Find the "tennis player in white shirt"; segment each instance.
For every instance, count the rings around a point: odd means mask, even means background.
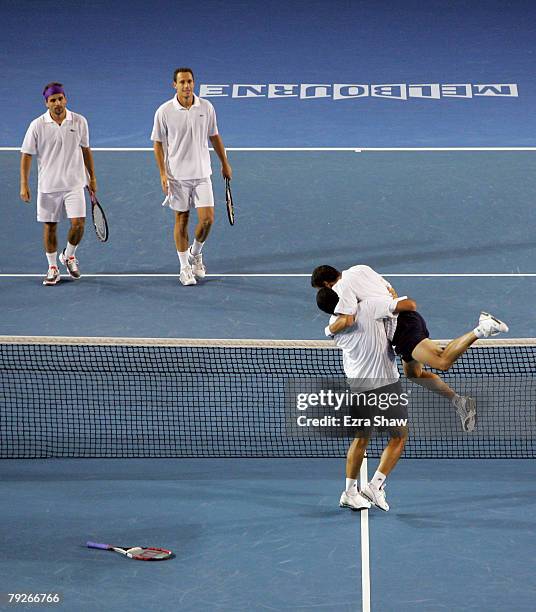
[[[357,482],[359,472],[372,430],[371,425],[358,426],[354,431],[355,437],[347,452],[345,489],[341,495],[339,505],[354,510],[369,508],[372,503],[384,511],[389,511],[384,489],[386,478],[393,470],[402,454],[408,435],[408,420],[407,399],[400,384],[396,359],[385,331],[384,319],[391,318],[403,310],[415,310],[416,306],[414,302],[405,298],[394,299],[389,296],[361,300],[357,305],[355,315],[348,315],[352,320],[351,325],[339,332],[333,334],[334,343],[343,350],[343,367],[352,391],[362,398],[360,405],[351,405],[351,416],[358,419],[366,417],[372,421],[381,412],[376,407],[380,396],[389,397],[389,408],[384,410],[386,418],[402,419],[406,424],[389,428],[390,439],[382,454],[378,468],[368,485],[360,493]],[[331,288],[321,288],[317,294],[317,305],[323,311],[332,314],[330,326],[337,322],[339,297]]]
[[[388,339],[393,342],[396,353],[401,357],[405,375],[414,382],[449,399],[456,410],[465,431],[472,431],[476,423],[476,403],[472,397],[460,395],[443,381],[438,374],[424,369],[423,365],[442,371],[447,371],[462,354],[479,338],[494,336],[499,333],[508,331],[508,325],[486,312],[481,313],[478,326],[473,330],[451,341],[446,347],[442,348],[430,339],[425,320],[418,312],[408,312],[399,317],[387,318],[384,323]],[[359,301],[367,298],[384,297],[397,297],[396,292],[384,278],[367,265],[358,265],[341,272],[328,265],[316,267],[311,278],[312,286],[318,288],[331,288],[337,293],[339,300],[337,307],[338,319],[330,325],[331,333],[337,333],[352,325]]]
[[[82,116],[67,109],[67,99],[62,83],[53,82],[46,85],[43,92],[47,112],[31,122],[24,139],[21,149],[20,182],[20,197],[25,202],[30,202],[29,176],[33,156],[37,156],[38,170],[37,220],[43,223],[44,233],[44,243],[48,265],[48,272],[42,284],[47,285],[55,285],[61,280],[57,262],[57,223],[63,218],[68,217],[71,224],[66,245],[59,258],[71,277],[75,279],[80,278],[80,272],[75,254],[84,234],[86,207],[83,188],[87,185],[86,170],[89,177],[89,188],[96,193],[97,187],[92,153],[89,144],[89,136],[87,120]]]
[[[203,261],[202,250],[214,221],[214,200],[211,179],[212,174],[208,141],[210,141],[221,163],[221,171],[224,178],[232,179],[232,170],[227,158],[223,142],[218,132],[215,110],[210,102],[194,95],[194,76],[191,68],[181,67],[174,70],[173,85],[176,95],[157,109],[151,136],[154,146],[154,153],[159,170],[162,189],[167,198],[163,202],[175,212],[174,238],[180,265],[180,282],[184,285],[194,285],[207,274]],[[198,219],[193,244],[189,248],[188,223],[190,210],[196,208]]]
[[[386,336],[384,320],[397,319],[395,335],[392,341],[394,350],[402,357],[404,367],[409,364],[416,368],[421,365],[415,359],[420,347],[432,344],[436,347],[437,356],[446,367],[464,352],[478,338],[494,336],[509,329],[505,323],[486,313],[481,314],[478,327],[451,342],[445,349],[441,349],[429,339],[425,321],[416,311],[416,304],[412,299],[387,297],[366,299],[358,302],[355,315],[339,315],[339,297],[333,289],[325,287],[317,292],[317,304],[320,309],[332,316],[325,331],[343,351],[343,365],[346,376],[351,380],[361,379],[361,387],[364,379],[374,382],[374,388],[379,387],[379,381],[382,377],[398,380],[398,372],[390,341]],[[401,434],[391,439],[383,454],[378,470],[362,494],[382,510],[389,510],[382,487],[386,477],[396,464],[402,452],[407,434],[406,430],[403,444]],[[357,492],[356,479],[369,438],[363,434],[355,439],[348,452],[347,469],[347,487],[341,498],[341,506],[359,509],[360,498],[350,497]],[[435,373],[427,372],[423,379],[418,378],[414,381],[434,391],[448,396],[443,387],[452,391]],[[459,413],[465,430],[470,431],[474,429],[476,413],[472,412],[466,414]],[[338,330],[341,316],[345,323],[344,329]],[[401,416],[395,412],[394,417]],[[432,382],[431,386],[425,382]]]

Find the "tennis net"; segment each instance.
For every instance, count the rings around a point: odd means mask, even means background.
[[[295,391],[311,383],[343,379],[341,353],[330,341],[239,341],[94,338],[0,337],[0,454],[1,458],[77,457],[344,457],[349,439],[297,426]],[[410,436],[403,456],[413,458],[536,458],[536,338],[511,341],[478,341],[443,377],[458,393],[472,395],[477,401],[478,419],[475,431],[465,434],[450,402],[401,378],[410,395]],[[385,442],[381,436],[372,439],[368,454],[373,457],[380,455]]]

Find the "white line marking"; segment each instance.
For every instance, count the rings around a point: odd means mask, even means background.
[[[365,147],[361,148],[355,147],[227,147],[226,151],[247,152],[354,152],[358,153],[363,152],[434,152],[457,151],[471,151],[475,152],[494,151],[536,151],[536,147],[395,147],[391,148],[387,147]],[[98,152],[153,152],[153,148],[149,147],[92,147],[92,150]],[[0,151],[20,151],[20,147],[0,147]]]
[[[370,569],[369,546],[369,522],[368,509],[361,510],[361,568],[362,590],[362,612],[370,612]],[[368,484],[368,472],[367,457],[365,453],[360,470],[360,485],[361,491]]]
[[[393,274],[387,273],[381,273],[383,276],[391,278],[397,277],[418,278],[513,278],[536,277],[536,273],[523,273],[518,273],[422,273],[413,274],[397,273]],[[284,273],[245,273],[241,274],[227,273],[222,274],[206,274],[207,277],[219,278],[223,277],[236,278],[310,278],[311,274],[307,273],[286,274]],[[96,274],[88,273],[84,273],[82,277],[106,278],[106,277],[129,278],[141,278],[178,277],[178,273],[100,273]],[[42,277],[44,274],[26,273],[1,273],[0,277],[7,278]]]

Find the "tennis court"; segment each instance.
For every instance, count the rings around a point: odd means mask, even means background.
[[[274,610],[529,611],[536,595],[532,558],[535,545],[536,365],[534,200],[536,168],[532,22],[535,10],[521,2],[421,7],[415,3],[267,3],[256,7],[239,2],[159,3],[150,9],[143,2],[61,6],[7,1],[1,32],[8,51],[1,60],[0,98],[9,112],[0,122],[1,225],[0,290],[0,340],[0,470],[3,551],[0,555],[0,609],[30,609],[37,604],[9,604],[7,593],[61,593],[61,602],[46,607],[68,610],[126,610],[138,605],[150,610]],[[344,479],[344,442],[303,438],[286,430],[289,379],[341,375],[340,357],[324,343],[325,316],[317,310],[309,279],[312,268],[325,262],[342,269],[365,262],[417,301],[434,338],[452,338],[473,327],[482,309],[509,322],[511,343],[485,343],[469,351],[452,373],[452,383],[476,394],[481,410],[475,435],[463,434],[445,405],[415,398],[414,430],[405,455],[388,481],[389,512],[369,511],[365,535],[362,515],[337,508]],[[89,224],[78,255],[83,278],[51,288],[40,285],[47,266],[35,217],[36,167],[32,168],[32,205],[19,202],[19,147],[29,121],[44,111],[40,95],[43,84],[55,78],[66,84],[70,108],[88,117],[101,199],[110,225],[110,242],[98,243]],[[163,198],[149,138],[155,108],[172,95],[170,73],[177,64],[191,64],[218,114],[218,124],[233,167],[236,226],[228,226],[217,158],[213,157],[216,222],[204,253],[209,276],[195,287],[180,287],[170,212],[160,206]],[[86,540],[169,548],[177,557],[161,563],[141,563],[85,547]],[[92,41],[90,54],[72,29],[73,16],[84,25],[83,42]],[[363,603],[362,570],[370,580],[370,609]],[[61,33],[62,50],[54,53],[50,43]],[[378,448],[371,449],[369,472],[375,469]],[[364,555],[364,538],[369,539],[370,561]]]

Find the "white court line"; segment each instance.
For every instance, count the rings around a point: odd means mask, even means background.
[[[361,551],[361,568],[362,590],[362,612],[370,612],[371,608],[370,599],[370,564],[369,541],[369,521],[368,510],[366,509],[360,511]],[[368,466],[367,455],[365,453],[360,470],[360,491],[368,484]]]
[[[433,278],[511,278],[536,277],[536,273],[442,273],[396,274],[382,273],[382,276],[393,278],[398,277]],[[309,273],[286,274],[282,273],[249,273],[237,274],[231,273],[227,274],[208,274],[205,276],[214,278],[225,277],[252,278],[310,278],[311,274]],[[118,277],[116,278],[145,277],[177,277],[179,273],[102,273],[96,274],[88,273],[84,273],[82,277]],[[44,274],[24,273],[1,273],[0,277],[7,278],[30,277],[40,277]]]
[[[361,148],[355,147],[226,147],[226,151],[247,152],[353,152],[357,153],[364,152],[434,152],[459,151],[536,151],[536,147],[395,147],[391,148],[375,147],[365,147]],[[153,148],[149,147],[91,147],[94,152],[153,152]],[[18,147],[0,147],[0,151],[20,151],[20,146]]]

